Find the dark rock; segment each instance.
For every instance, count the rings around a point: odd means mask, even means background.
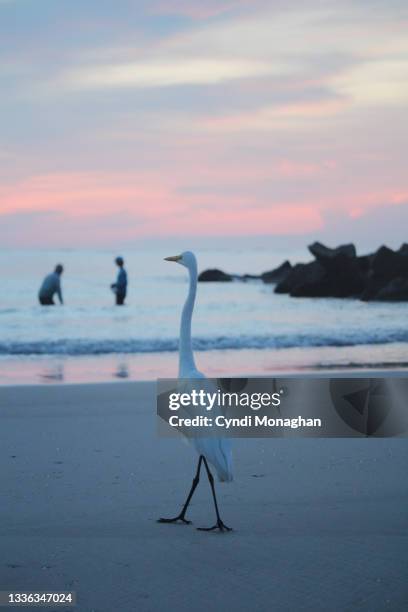
[[[278,283],[283,281],[293,269],[292,266],[288,260],[287,260],[276,268],[272,270],[265,272],[261,274],[261,278],[264,283]]]
[[[396,255],[393,250],[385,246],[381,246],[374,255],[372,262],[371,269],[374,274],[378,276],[388,277],[392,272],[393,267],[395,263],[395,257]]]
[[[327,260],[324,264],[326,272],[325,280],[328,286],[329,293],[327,297],[356,297],[364,290],[365,276],[361,269],[361,264],[356,257],[352,258],[344,253],[340,253],[331,259]]]
[[[373,258],[374,257],[372,254],[370,255],[361,256],[357,257],[357,262],[360,270],[363,275],[367,275],[371,267]]]
[[[300,282],[301,278],[301,272],[306,264],[296,264],[292,269],[285,279],[284,279],[275,286],[274,292],[280,294],[285,294],[290,293],[291,290]]]
[[[228,274],[218,269],[209,269],[202,272],[197,279],[201,282],[230,282],[234,280],[246,281],[260,279],[265,283],[276,283],[275,293],[287,293],[294,297],[352,297],[364,300],[408,300],[408,243],[402,244],[399,250],[395,251],[385,246],[380,247],[375,253],[357,257],[355,246],[350,243],[332,249],[316,241],[308,248],[315,258],[314,262],[292,265],[287,260],[277,268],[258,275],[247,274],[243,275]]]
[[[364,273],[362,272],[358,261],[354,260],[349,260],[348,265],[344,267],[338,277],[338,286],[339,288],[338,297],[358,297],[364,289],[365,277]]]
[[[390,282],[380,289],[376,295],[375,299],[383,301],[408,301],[408,278],[399,277],[390,281]]]
[[[355,246],[350,243],[332,249],[318,242],[316,242],[308,247],[310,252],[314,255],[317,261],[324,269],[325,273],[322,279],[318,281],[319,286],[300,288],[296,289],[298,295],[304,295],[298,291],[306,291],[305,295],[309,295],[314,292],[319,295],[326,297],[354,297],[363,291],[364,287],[364,276],[368,272],[370,265],[370,259],[357,258]]]
[[[344,245],[340,245],[339,247],[333,249],[326,246],[319,242],[315,242],[307,247],[311,253],[320,263],[324,263],[326,260],[330,260],[340,255],[347,257],[352,258],[356,257],[356,249],[353,243]]]
[[[371,266],[365,280],[365,286],[361,296],[361,300],[368,301],[378,299],[384,299],[378,297],[384,289],[386,294],[391,290],[386,289],[393,280],[401,278],[408,278],[408,255],[406,245],[402,245],[401,249],[396,252],[385,246],[380,247],[372,257]]]
[[[291,297],[326,297],[330,292],[324,267],[317,261],[303,265],[305,266],[297,274],[297,281],[290,292]]]
[[[408,275],[408,256],[405,252],[406,245],[403,245],[397,253],[385,246],[380,247],[374,255],[371,268],[374,275],[383,277],[390,280],[399,276],[404,276]]]
[[[383,279],[376,277],[370,272],[365,281],[365,286],[359,298],[364,301],[368,301],[375,300],[378,293],[387,283],[387,281]]]
[[[408,243],[403,243],[400,248],[398,252],[399,254],[404,256],[408,256]]]
[[[198,279],[199,282],[228,282],[232,281],[232,275],[226,273],[218,269],[207,269],[199,274]]]
[[[324,266],[321,262],[317,261],[306,264],[299,264],[294,267],[285,280],[278,284],[275,290],[276,293],[288,293],[294,297],[354,297],[360,294],[364,287],[364,277],[360,269],[360,265],[356,258],[351,258],[343,254],[338,254],[334,258],[325,261]]]
[[[312,262],[305,264],[296,264],[291,270],[284,280],[277,284],[275,288],[275,293],[289,293],[294,296],[306,295],[311,296],[314,291],[312,288],[323,281],[325,273],[323,266],[317,262]]]

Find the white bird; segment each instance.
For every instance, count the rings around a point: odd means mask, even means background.
[[[222,521],[219,513],[214,484],[214,479],[209,467],[208,462],[216,469],[220,481],[229,481],[233,480],[232,463],[232,456],[230,439],[215,437],[196,437],[192,440],[199,456],[197,470],[189,493],[180,514],[173,518],[160,518],[158,522],[165,523],[181,522],[189,525],[191,521],[186,520],[185,515],[190,502],[199,481],[201,466],[204,465],[211,488],[216,514],[217,521],[214,526],[207,528],[199,528],[200,530],[209,531],[216,529],[223,531],[232,531]],[[183,309],[181,319],[179,345],[179,379],[201,379],[199,385],[201,389],[206,384],[207,378],[196,368],[191,339],[191,323],[197,288],[197,263],[195,255],[188,251],[176,256],[166,257],[165,260],[175,262],[187,268],[189,275],[189,291]]]

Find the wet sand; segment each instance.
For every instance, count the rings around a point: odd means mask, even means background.
[[[156,437],[155,383],[117,383],[104,384],[0,387],[1,502],[0,507],[0,590],[76,591],[79,612],[188,611],[226,610],[243,611],[345,610],[394,611],[407,610],[408,489],[407,482],[408,447],[405,439],[267,439],[234,441],[235,482],[217,486],[223,520],[235,530],[227,534],[197,532],[195,526],[211,525],[215,519],[208,485],[203,478],[188,514],[194,524],[189,526],[157,524],[157,517],[176,514],[189,488],[197,459],[192,449],[181,441]]]

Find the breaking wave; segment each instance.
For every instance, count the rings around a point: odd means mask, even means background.
[[[282,334],[268,335],[243,335],[232,337],[224,336],[195,338],[193,344],[195,350],[202,351],[251,349],[278,349],[302,347],[338,347],[364,345],[389,344],[399,342],[408,342],[408,330],[380,330],[373,332],[351,330],[327,333]],[[178,350],[178,339],[135,339],[63,339],[56,341],[20,341],[0,342],[0,355],[65,355],[69,356],[119,354],[128,354],[174,352]]]

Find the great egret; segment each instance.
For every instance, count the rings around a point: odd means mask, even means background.
[[[212,464],[216,470],[220,481],[229,481],[233,480],[231,447],[229,439],[214,437],[198,437],[191,439],[199,455],[197,470],[188,495],[180,514],[173,518],[160,518],[158,522],[163,523],[171,523],[180,522],[184,524],[190,524],[185,515],[190,502],[199,481],[202,464],[204,465],[211,488],[215,509],[217,522],[214,526],[207,528],[198,528],[199,530],[210,531],[217,529],[221,531],[232,531],[222,521],[219,513],[214,484],[214,479],[209,467],[208,463]],[[197,263],[195,255],[188,251],[176,256],[166,257],[165,260],[175,262],[187,268],[189,272],[189,289],[186,301],[183,308],[180,328],[179,351],[179,379],[205,379],[206,377],[196,368],[191,340],[191,323],[197,288]],[[200,387],[204,384],[200,380]]]

